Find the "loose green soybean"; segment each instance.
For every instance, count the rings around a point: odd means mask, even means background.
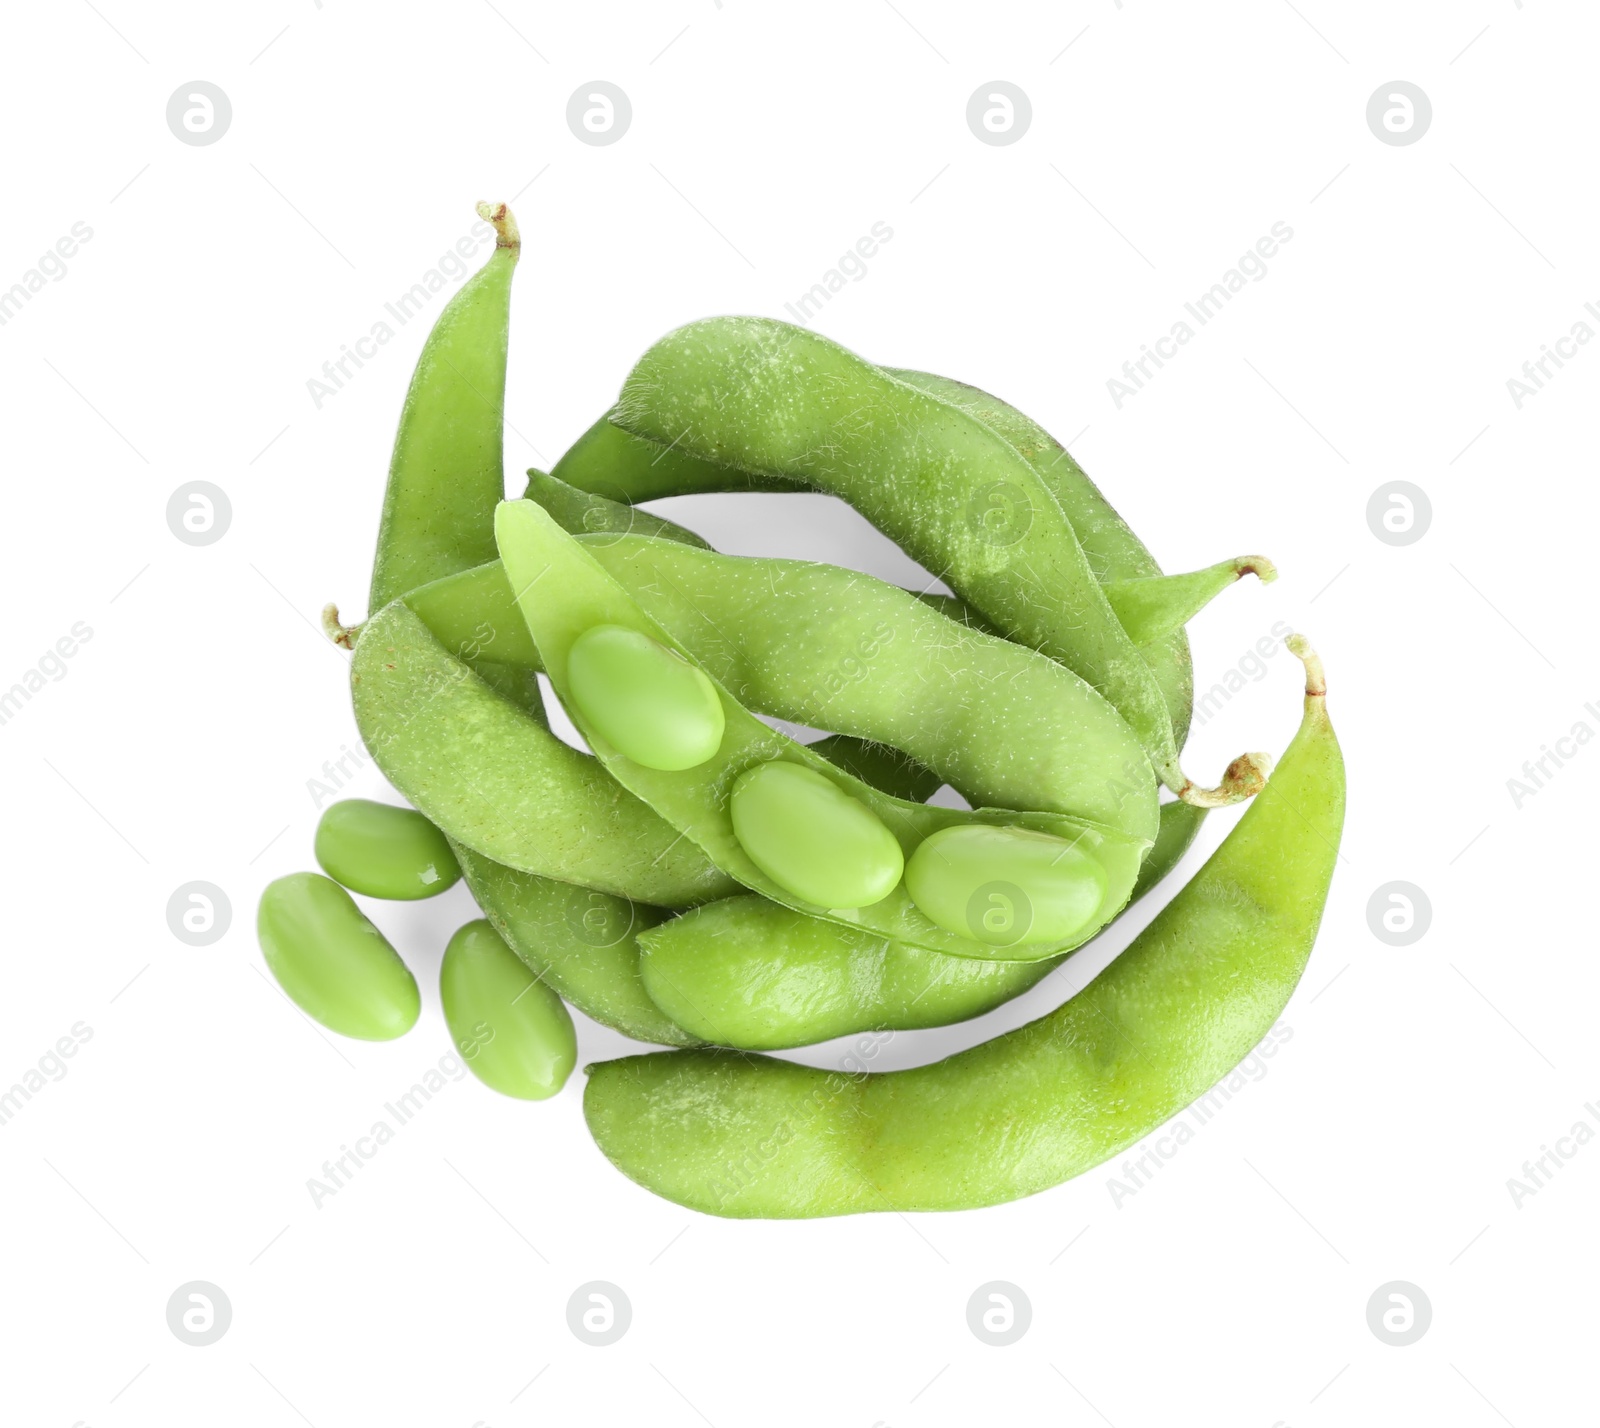
[[[419,812],[363,799],[347,799],[328,806],[318,823],[314,847],[316,859],[327,875],[351,890],[370,896],[398,900],[413,900],[435,896],[456,884],[461,872],[445,836]]]
[[[487,1086],[505,1095],[526,1100],[544,1100],[557,1093],[567,1081],[576,1060],[576,1042],[572,1019],[559,996],[535,976],[507,945],[488,921],[478,920],[461,927],[448,942],[440,970],[440,992],[444,1015],[454,1043],[471,1071]]]
[[[1117,620],[1058,501],[1014,447],[970,414],[890,376],[817,334],[768,319],[718,318],[688,325],[662,339],[641,358],[624,385],[613,419],[628,431],[721,463],[785,477],[843,497],[926,567],[937,572],[990,623],[1074,668],[1111,700],[1143,743],[1159,775],[1181,798],[1209,806],[1237,801],[1258,790],[1263,772],[1250,755],[1235,761],[1221,787],[1203,790],[1182,774],[1171,717],[1160,685]]]
[[[714,757],[720,745],[725,723],[721,703],[707,675],[666,647],[638,631],[615,625],[596,625],[575,639],[569,652],[567,673],[569,693],[588,721],[621,755],[649,769],[675,771],[693,768]]]
[[[641,975],[638,936],[666,919],[667,912],[600,891],[511,869],[458,845],[456,851],[470,890],[489,921],[528,968],[572,1006],[599,1023],[638,1040],[672,1046],[694,1045],[699,1038],[685,1031],[660,1010],[646,990]]]
[[[427,818],[454,840],[508,866],[664,907],[684,907],[736,892],[736,883],[716,869],[701,850],[615,781],[595,759],[572,749],[514,703],[500,696],[438,642],[403,601],[396,601],[368,621],[356,643],[351,675],[356,719],[364,741],[382,772]]]
[[[972,826],[944,829],[922,842],[906,869],[907,889],[918,908],[940,926],[1000,949],[1066,941],[1092,920],[1105,895],[1105,871],[1097,860],[1068,841],[1025,829]]]
[[[768,876],[800,900],[831,909],[858,909],[886,898],[899,882],[906,863],[899,843],[873,812],[819,772],[781,759],[746,769],[734,783],[728,806],[736,839],[755,864]]]
[[[653,1001],[681,1027],[704,1041],[735,1048],[770,1050],[806,1045],[855,1032],[918,1029],[962,1021],[989,1011],[1029,989],[1066,960],[1060,956],[1032,962],[990,961],[932,952],[798,912],[751,894],[711,903],[643,930],[638,937],[643,985]],[[1206,818],[1206,811],[1179,801],[1162,805],[1160,832],[1140,871],[1130,906],[1175,868]]]
[[[382,933],[363,915],[346,889],[319,874],[304,872],[278,878],[264,889],[258,911],[257,933],[268,966],[287,995],[314,1020],[342,1035],[365,1040],[390,1040],[408,1032],[418,1019],[420,1000],[416,981]]]
[[[1344,810],[1344,767],[1326,711],[1320,663],[1298,637],[1291,644],[1308,666],[1302,724],[1270,782],[1205,866],[1106,971],[1058,1010],[1022,1028],[932,1065],[888,1074],[850,1075],[728,1051],[683,1051],[632,1057],[593,1066],[585,1096],[585,1115],[600,1147],[624,1173],[664,1197],[707,1213],[738,1217],[798,1218],[862,1212],[959,1209],[1001,1203],[1048,1188],[1116,1155],[1205,1093],[1267,1033],[1298,983],[1317,933],[1337,855]]]
[[[958,955],[990,956],[994,948],[943,930],[918,911],[901,885],[879,902],[853,911],[809,903],[767,875],[739,844],[727,805],[734,781],[754,765],[783,758],[832,779],[843,792],[867,807],[887,826],[908,856],[925,837],[941,828],[974,822],[1027,827],[1075,840],[1107,868],[1107,894],[1094,920],[1076,939],[1081,942],[1125,903],[1149,841],[1063,815],[983,809],[964,811],[899,801],[851,778],[824,759],[763,724],[718,684],[727,723],[717,757],[693,771],[653,771],[623,758],[591,727],[569,696],[568,655],[575,640],[595,625],[623,624],[686,654],[597,561],[533,502],[513,501],[501,505],[495,521],[502,560],[514,587],[523,593],[519,603],[550,679],[587,741],[614,777],[707,852],[717,866],[753,890],[805,912],[862,925],[898,939]],[[1064,946],[1027,948],[1030,955],[1043,956]]]

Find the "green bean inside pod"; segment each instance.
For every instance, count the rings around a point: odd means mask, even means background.
[[[1127,901],[1150,837],[1134,838],[1086,821],[1048,812],[951,809],[899,801],[863,783],[761,722],[718,683],[726,725],[716,756],[691,770],[652,770],[625,757],[603,738],[571,695],[567,664],[574,644],[595,626],[614,625],[637,631],[687,659],[691,657],[591,555],[532,501],[503,502],[496,515],[496,533],[505,572],[552,684],[592,749],[614,777],[706,852],[714,864],[751,889],[807,913],[873,929],[903,941],[956,955],[995,956],[997,948],[944,926],[918,908],[901,880],[881,900],[855,908],[817,904],[769,874],[741,843],[731,815],[730,798],[736,781],[752,767],[781,759],[821,776],[886,826],[907,857],[940,829],[975,824],[1028,828],[1075,845],[1105,872],[1105,890],[1090,920],[1056,942],[997,949],[1009,956],[1044,956],[1084,941]]]
[[[1326,712],[1321,664],[1302,639],[1290,643],[1307,667],[1302,723],[1269,784],[1196,876],[1090,986],[1044,1018],[938,1063],[904,1071],[861,1075],[825,1071],[747,1053],[694,1050],[638,1056],[593,1065],[585,1095],[585,1115],[601,1149],[627,1175],[659,1195],[707,1213],[736,1217],[799,1218],[877,1211],[949,1210],[996,1204],[1047,1189],[1112,1157],[1162,1124],[1225,1076],[1271,1028],[1300,979],[1317,932],[1338,853],[1344,810],[1344,764]]]

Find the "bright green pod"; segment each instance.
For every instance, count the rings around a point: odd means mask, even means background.
[[[780,478],[723,467],[656,442],[632,435],[613,423],[610,410],[587,429],[558,461],[550,474],[567,485],[598,494],[619,503],[633,503],[666,496],[733,490],[789,490],[804,489],[795,483]]]
[[[857,1032],[906,1030],[952,1024],[986,1013],[1037,984],[1066,960],[1060,956],[1029,962],[947,956],[798,912],[753,894],[711,903],[641,931],[638,940],[643,987],[657,1008],[706,1043],[751,1050],[774,1050],[806,1045]],[[1191,845],[1207,812],[1176,800],[1162,805],[1160,832],[1140,871],[1130,906],[1171,873]]]
[[[1217,807],[1252,796],[1264,782],[1264,762],[1246,754],[1232,763],[1217,788],[1200,788],[1182,771],[1166,694],[1113,613],[1060,502],[1010,443],[969,413],[896,379],[813,331],[769,319],[728,317],[703,320],[671,332],[643,354],[625,382],[612,419],[628,431],[715,461],[788,478],[844,498],[927,569],[934,570],[992,625],[1074,668],[1109,699],[1141,740],[1158,774],[1180,798]]]
[[[528,469],[524,497],[543,506],[561,526],[571,534],[598,537],[621,535],[651,536],[705,549],[711,548],[703,538],[676,523],[632,505],[611,500],[590,490],[580,489],[538,469]],[[639,441],[612,427],[624,441],[657,450],[653,444]]]
[[[419,585],[490,560],[494,555],[492,512],[504,493],[503,428],[511,280],[521,250],[517,224],[505,205],[478,204],[478,214],[495,229],[496,244],[487,262],[442,309],[422,349],[402,408],[383,505],[368,606],[370,614]]]
[[[420,1013],[420,997],[415,979],[382,933],[367,919],[344,888],[320,874],[301,872],[278,878],[264,889],[258,911],[258,937],[269,969],[290,999],[317,1022],[340,1034],[364,1040],[392,1040],[410,1030]]]
[[[797,764],[779,760],[751,767],[738,777],[730,796],[730,812],[736,838],[759,868],[799,899],[830,909],[854,909],[878,902],[895,889],[905,868],[900,844],[875,814],[823,775]]]
[[[1300,980],[1318,931],[1338,854],[1345,804],[1345,768],[1326,710],[1321,665],[1299,636],[1289,642],[1308,667],[1302,724],[1271,779],[1205,865],[1108,968],[1062,1006],[1032,1023],[933,1064],[882,1074],[830,1071],[735,1051],[685,1051],[629,1057],[591,1067],[584,1114],[601,1150],[628,1176],[661,1196],[704,1212],[733,1217],[801,1218],[867,1212],[967,1209],[1001,1203],[1046,1189],[1121,1154],[1215,1086],[1269,1033]]]
[[[504,1095],[527,1100],[544,1100],[556,1094],[566,1082],[576,1061],[576,1041],[572,1019],[561,999],[516,956],[488,921],[478,920],[461,927],[448,942],[440,972],[440,993],[445,1018],[455,1045],[471,1071],[481,1082]]]
[[[452,887],[462,874],[445,836],[421,814],[414,810],[353,797],[330,805],[319,820],[314,843],[315,857],[326,874],[348,888],[368,896],[396,900],[416,900],[434,896]]]
[[[911,773],[885,784],[871,768],[883,769],[886,758],[831,740],[811,747],[871,783],[918,803],[945,781],[976,806],[1066,813],[1140,838],[1154,837],[1157,824],[1156,780],[1136,737],[1104,697],[1066,667],[1021,644],[1000,639],[939,613],[929,602],[865,574],[822,563],[734,557],[637,536],[579,537],[578,543],[706,673],[749,710],[897,749],[937,775],[930,787]],[[498,563],[413,591],[406,600],[447,648],[499,650],[501,658],[540,658]]]
[[[596,730],[625,757],[652,770],[673,771],[694,768],[716,755],[726,722],[716,690],[704,673],[668,648],[638,631],[614,625],[597,625],[581,634],[568,652],[567,676],[570,695]]]
[[[512,585],[525,593],[519,604],[553,687],[607,772],[711,858],[712,864],[747,887],[802,911],[870,928],[891,937],[955,955],[992,957],[993,947],[939,927],[918,910],[900,885],[878,902],[853,910],[810,903],[772,878],[750,857],[735,834],[728,805],[732,785],[748,768],[780,758],[811,768],[870,809],[890,830],[906,855],[939,828],[971,823],[1029,827],[1077,842],[1108,868],[1107,892],[1092,924],[1077,935],[1081,942],[1125,904],[1154,831],[1142,836],[1063,813],[986,808],[963,810],[897,800],[863,783],[761,721],[714,679],[725,713],[725,735],[714,759],[688,771],[653,771],[620,756],[569,697],[568,656],[574,642],[596,624],[622,624],[691,656],[579,542],[568,535],[534,502],[508,500],[497,511],[496,528],[503,562]],[[1030,957],[1069,949],[1029,944]],[[926,617],[956,632],[960,627],[929,610]],[[656,541],[644,543],[692,555],[706,555]]]
[[[1000,948],[1059,942],[1073,936],[1092,919],[1105,894],[1106,876],[1102,864],[1070,842],[1021,828],[971,826],[945,829],[922,842],[906,868],[907,889],[918,908],[939,926]]]
[[[1265,584],[1278,578],[1274,564],[1264,556],[1241,556],[1195,571],[1167,576],[1144,577],[1106,583],[1103,588],[1113,610],[1134,643],[1142,648],[1166,639],[1196,616],[1213,598],[1248,574],[1254,574]]]

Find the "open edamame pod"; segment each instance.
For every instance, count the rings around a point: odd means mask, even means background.
[[[1184,800],[1213,807],[1251,796],[1262,784],[1266,760],[1254,755],[1240,756],[1216,789],[1199,788],[1182,772],[1166,698],[1112,610],[1059,503],[1015,448],[970,414],[902,382],[811,331],[768,319],[719,317],[688,325],[659,340],[639,361],[622,388],[613,420],[630,432],[727,465],[784,477],[843,497],[994,625],[1075,669],[1111,701],[1138,736],[1162,780]]]
[[[1070,814],[1146,840],[1156,836],[1157,781],[1138,740],[1107,700],[1067,667],[1032,650],[952,621],[912,594],[867,575],[828,564],[728,556],[637,536],[579,539],[578,544],[740,704],[764,714],[899,749],[978,805]],[[500,567],[481,567],[411,593],[407,600],[446,646],[478,637],[507,659],[539,659]],[[826,756],[850,750],[831,744],[812,748]]]
[[[661,1011],[644,988],[637,937],[668,916],[663,910],[593,889],[508,868],[458,844],[455,851],[472,894],[489,921],[524,963],[571,1005],[595,1021],[642,1041],[677,1047],[697,1044],[699,1038],[685,1031]]]
[[[987,961],[936,953],[806,915],[752,894],[708,904],[643,930],[638,938],[643,986],[656,1006],[703,1041],[735,1049],[774,1050],[806,1045],[855,1032],[907,1030],[952,1024],[986,1013],[1032,987],[1066,959],[1055,957],[1033,962]],[[1162,805],[1160,831],[1140,870],[1130,906],[1171,872],[1191,844],[1208,811],[1177,801]]]
[[[893,1073],[856,1075],[823,1071],[744,1053],[688,1050],[631,1057],[591,1067],[584,1112],[601,1150],[629,1177],[670,1200],[709,1213],[733,1217],[801,1218],[871,1211],[948,1210],[996,1204],[1047,1189],[1114,1156],[1169,1119],[1228,1073],[1270,1029],[1300,979],[1321,920],[1343,823],[1345,778],[1339,747],[1326,713],[1321,664],[1300,636],[1290,642],[1307,667],[1303,723],[1267,786],[1205,865],[1115,962],[1073,999],[1034,1023],[932,1065]]]
[[[402,410],[385,493],[368,607],[370,615],[413,587],[494,558],[492,520],[495,504],[504,497],[503,428],[511,279],[520,251],[520,232],[507,206],[479,203],[477,211],[495,230],[496,244],[489,260],[442,309],[420,355]]]
[[[495,518],[502,562],[552,685],[591,747],[614,777],[705,850],[714,863],[746,886],[791,907],[953,955],[1038,958],[1081,944],[1126,902],[1150,837],[1135,837],[1079,819],[1049,813],[949,809],[897,800],[859,781],[758,720],[718,683],[711,681],[722,706],[724,730],[715,755],[697,767],[677,770],[652,768],[624,756],[603,738],[572,689],[568,667],[574,645],[597,627],[612,626],[636,632],[691,664],[688,654],[593,556],[533,502],[503,502]],[[795,860],[792,878],[773,877],[773,847],[765,847],[759,860],[739,841],[731,806],[737,782],[756,766],[781,760],[830,782],[839,799],[882,825],[899,853],[909,858],[926,838],[942,829],[973,824],[1023,828],[1048,835],[1089,855],[1104,878],[1103,895],[1085,925],[1044,943],[1029,940],[1027,929],[1003,942],[982,941],[976,932],[940,924],[919,910],[900,881],[879,901],[848,907],[811,901],[796,885],[813,886],[828,870],[816,862],[808,840],[797,840],[789,850]],[[841,837],[857,837],[843,811],[807,803],[814,816],[834,818]],[[873,883],[854,866],[839,870],[841,886]],[[657,691],[641,686],[635,697],[648,702]],[[859,845],[865,851],[873,841],[862,831]],[[779,796],[764,788],[762,799]]]
[[[664,907],[683,907],[731,894],[737,887],[691,842],[615,781],[594,759],[571,748],[515,704],[499,695],[441,645],[403,601],[395,601],[368,621],[356,643],[350,676],[357,725],[380,770],[407,799],[450,838],[508,866]]]

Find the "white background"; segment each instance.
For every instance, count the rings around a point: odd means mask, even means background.
[[[1600,16],[1578,3],[987,3],[544,5],[96,4],[7,9],[2,290],[81,220],[94,236],[0,331],[7,517],[0,688],[20,680],[80,620],[93,635],[0,731],[9,879],[0,1083],[20,1077],[79,1021],[93,1036],[0,1132],[6,1248],[0,1416],[23,1425],[703,1423],[716,1424],[1550,1424],[1591,1420],[1597,1143],[1584,1144],[1519,1205],[1507,1183],[1577,1123],[1600,1124],[1592,901],[1594,744],[1516,807],[1506,781],[1580,720],[1600,732],[1592,612],[1596,350],[1586,347],[1519,410],[1505,383],[1600,301],[1593,80]],[[265,980],[252,926],[260,886],[310,862],[313,777],[355,739],[340,653],[314,627],[325,600],[360,614],[393,425],[425,324],[415,321],[318,410],[306,384],[470,228],[474,201],[512,197],[527,241],[514,292],[506,467],[548,464],[608,404],[633,359],[662,332],[711,312],[779,315],[879,220],[894,236],[815,324],[871,359],[947,372],[1005,395],[1064,438],[1170,571],[1260,549],[1283,578],[1231,590],[1191,630],[1203,690],[1282,618],[1321,648],[1351,775],[1350,823],[1321,938],[1271,1067],[1119,1206],[1110,1165],[1026,1202],[981,1212],[792,1223],[723,1223],[657,1200],[610,1169],[581,1123],[581,1075],[542,1106],[454,1082],[343,1191],[315,1209],[305,1184],[450,1046],[437,1005],[436,964],[469,899],[371,907],[424,986],[421,1024],[392,1045],[321,1037]],[[898,574],[883,545],[822,501],[720,499],[675,512],[729,550],[822,556]],[[1267,271],[1119,410],[1106,383],[1279,220],[1294,231]],[[1186,762],[1209,775],[1242,748],[1282,748],[1298,717],[1297,670],[1281,656],[1194,734]],[[1054,977],[1024,1001],[964,1029],[895,1037],[879,1064],[913,1065],[1037,1015],[1069,991]],[[582,145],[565,123],[568,96],[598,77],[627,91],[633,127],[611,147]],[[1033,125],[1015,145],[982,145],[965,124],[969,95],[999,77],[1031,96]],[[1399,77],[1427,91],[1434,121],[1413,146],[1379,143],[1364,117],[1374,89]],[[1033,1326],[1012,1348],[982,1345],[966,1326],[967,1297],[993,1279],[1027,1293]],[[219,143],[187,147],[166,126],[168,96],[195,78],[225,90],[234,119]],[[228,1334],[200,1349],[168,1330],[166,1300],[190,1279],[221,1285],[234,1309]],[[594,1279],[622,1287],[634,1321],[613,1347],[581,1344],[565,1322],[571,1291]],[[194,479],[226,491],[233,523],[215,545],[184,545],[167,528],[168,497]],[[1368,498],[1396,478],[1429,494],[1433,520],[1422,540],[1394,547],[1368,528]],[[1368,1298],[1393,1279],[1417,1285],[1433,1307],[1429,1332],[1399,1349],[1368,1328]],[[167,930],[168,897],[193,879],[226,891],[231,930],[198,949]],[[1404,948],[1373,935],[1368,899],[1396,879],[1426,892],[1432,927]],[[629,1043],[580,1019],[580,1061],[623,1054]],[[349,791],[391,797],[370,772]]]

